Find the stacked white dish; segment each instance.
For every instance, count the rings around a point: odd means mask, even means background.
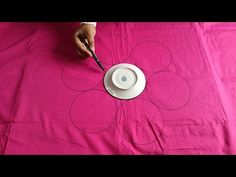
[[[121,99],[131,99],[136,97],[141,94],[144,89],[146,85],[146,81],[145,76],[141,70],[137,67],[136,66],[131,64],[123,63],[124,64],[119,64],[114,66],[109,69],[105,75],[104,80],[104,84],[105,88],[108,92],[110,94],[114,97]]]

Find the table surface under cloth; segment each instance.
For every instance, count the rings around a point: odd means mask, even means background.
[[[80,23],[20,23],[14,22],[12,23],[0,23],[0,154],[151,154],[155,155],[162,154],[236,154],[236,23],[156,23],[98,23],[95,41],[97,55],[107,69],[118,63],[130,63],[139,67],[145,74],[147,82],[144,92],[133,100],[123,100],[115,99],[106,92],[103,86],[103,80],[104,74],[92,59],[81,59],[77,54],[73,40],[73,35]]]

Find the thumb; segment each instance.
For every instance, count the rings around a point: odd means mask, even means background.
[[[92,51],[95,51],[95,45],[94,36],[90,35],[88,35],[87,38],[89,45]]]

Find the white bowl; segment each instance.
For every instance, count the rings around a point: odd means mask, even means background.
[[[121,99],[131,99],[136,97],[140,94],[141,94],[144,89],[146,85],[146,80],[144,75],[142,71],[137,67],[136,66],[131,64],[123,63],[124,64],[120,64],[116,65],[109,69],[105,75],[104,80],[104,84],[105,88],[108,92],[110,94],[114,97]]]

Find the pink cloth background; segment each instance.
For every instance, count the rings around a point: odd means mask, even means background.
[[[92,59],[85,60],[78,57],[72,38],[74,32],[80,23],[0,23],[0,154],[7,154],[197,154],[236,154],[236,49],[236,23],[98,23],[96,38],[96,53],[107,69],[116,64],[125,62],[135,64],[143,70],[147,79],[147,85],[144,92],[134,100],[122,101],[114,98],[107,94],[103,86],[103,80],[104,74],[98,67]]]

